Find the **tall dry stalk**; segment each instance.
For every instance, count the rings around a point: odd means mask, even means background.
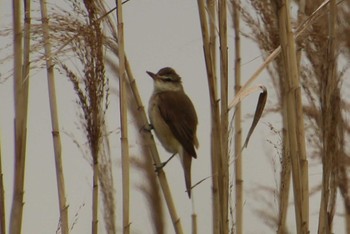
[[[113,173],[112,175],[113,163],[111,157],[110,145],[108,137],[107,128],[105,124],[103,127],[103,148],[101,148],[99,162],[99,182],[101,195],[103,215],[103,219],[105,226],[106,233],[113,234],[117,233],[116,221],[117,221],[116,217],[115,206],[115,195]]]
[[[289,7],[290,5],[288,0],[276,2],[278,14],[279,32],[282,50],[282,55],[284,63],[286,84],[287,94],[286,92],[287,112],[287,131],[289,135],[289,141],[292,173],[294,194],[295,209],[296,225],[297,233],[308,233],[309,227],[308,201],[309,197],[308,192],[308,187],[304,187],[307,183],[308,179],[307,171],[305,171],[304,163],[306,160],[306,156],[305,143],[300,145],[300,141],[304,142],[304,124],[302,108],[299,76],[299,72],[297,63],[296,54],[295,39],[291,27],[291,17]]]
[[[104,114],[107,107],[104,101],[108,98],[107,87],[108,81],[106,81],[103,54],[103,35],[100,27],[98,4],[90,0],[85,0],[84,5],[88,14],[88,21],[90,32],[90,34],[84,34],[87,48],[79,48],[84,55],[82,59],[86,60],[83,79],[85,87],[85,94],[82,93],[79,82],[72,77],[70,77],[77,92],[85,118],[86,131],[92,157],[93,178],[92,195],[92,234],[98,234],[99,206],[99,160],[102,144],[103,125],[105,124]]]
[[[207,76],[211,109],[211,156],[212,178],[212,203],[213,230],[213,234],[222,233],[222,212],[220,200],[220,191],[222,187],[220,184],[221,177],[220,176],[220,167],[222,154],[221,151],[221,137],[220,130],[221,126],[220,123],[219,108],[216,79],[215,64],[215,53],[213,54],[211,47],[213,43],[210,39],[208,28],[208,24],[213,26],[214,22],[214,15],[209,15],[209,19],[207,19],[206,8],[204,0],[198,0],[198,5],[199,15],[201,27],[203,46],[205,63],[206,64]]]
[[[129,158],[128,140],[127,105],[126,82],[125,58],[124,51],[124,29],[122,9],[122,0],[117,0],[117,12],[118,28],[119,68],[119,89],[120,93],[119,97],[120,103],[120,111],[121,133],[121,142],[122,164],[122,176],[123,198],[123,234],[129,234],[130,232],[129,210],[130,206],[129,195],[130,188],[129,169],[130,165]]]
[[[72,83],[75,91],[77,95],[78,103],[81,108],[82,118],[82,122],[87,139],[92,158],[92,167],[93,171],[92,186],[92,218],[91,229],[94,234],[98,233],[99,211],[99,184],[100,178],[99,173],[110,173],[110,171],[101,171],[100,162],[99,158],[102,151],[105,119],[105,113],[108,107],[108,79],[105,75],[103,44],[103,37],[99,17],[100,10],[98,2],[87,0],[83,2],[85,9],[80,8],[80,3],[74,2],[74,6],[77,13],[82,15],[87,20],[81,23],[81,19],[72,18],[69,23],[65,22],[65,17],[58,14],[56,20],[63,22],[63,25],[54,25],[58,27],[63,27],[68,33],[73,31],[76,37],[70,37],[68,41],[76,57],[80,62],[82,66],[82,75],[78,75],[69,67],[65,64],[59,63],[61,67]],[[67,34],[62,33],[57,36],[65,38]],[[106,209],[113,209],[115,204],[107,204],[112,207]],[[113,178],[110,176],[105,176],[102,178]],[[77,34],[76,30],[77,25],[79,29]]]
[[[241,123],[242,119],[242,110],[241,105],[242,104],[238,103],[235,109],[234,132],[234,151],[235,161],[234,165],[235,181],[235,225],[234,229],[236,234],[243,234],[243,184],[242,161],[242,127]],[[235,84],[234,89],[236,95],[241,88],[241,59],[240,26],[240,0],[233,0],[232,3],[233,25],[235,36],[235,61],[234,70]]]
[[[221,105],[220,108],[221,112],[220,119],[221,136],[222,166],[221,170],[222,172],[222,176],[220,180],[222,180],[222,192],[221,198],[222,216],[222,233],[229,233],[228,205],[229,195],[229,158],[228,141],[229,137],[228,116],[228,78],[229,72],[228,55],[228,51],[227,18],[227,0],[218,0],[218,19],[219,27],[220,59],[220,101]]]
[[[279,190],[279,207],[277,233],[282,234],[287,232],[287,215],[289,199],[290,184],[291,172],[291,167],[289,135],[285,130],[283,130],[282,135],[282,143],[283,147],[282,152],[281,168]],[[288,91],[283,78],[279,82],[279,87],[281,99],[280,98],[283,129],[288,129],[287,128],[288,124],[287,100],[286,96]],[[298,24],[301,25],[304,20],[305,14],[305,0],[299,1],[298,16]],[[300,71],[301,53],[302,52],[301,43],[297,43],[296,55],[298,71]],[[283,63],[279,72],[281,77],[284,77],[283,71],[284,69]],[[304,164],[304,169],[307,170],[307,164]],[[307,204],[305,204],[305,209],[306,209],[309,209]],[[306,183],[305,188],[309,187]],[[309,212],[306,210],[307,215]]]
[[[321,96],[322,126],[323,147],[322,156],[322,162],[323,168],[321,200],[319,219],[318,233],[321,234],[332,233],[332,223],[335,211],[336,187],[336,170],[340,152],[339,141],[339,130],[337,126],[341,121],[341,112],[336,110],[340,110],[339,101],[339,92],[338,85],[339,83],[336,72],[337,68],[336,63],[336,22],[337,16],[336,3],[334,0],[330,0],[328,22],[328,45],[326,53],[327,57],[327,64],[325,80],[321,82],[321,88],[320,92]]]
[[[15,164],[14,171],[14,181],[12,205],[10,217],[10,223],[9,232],[12,234],[20,234],[22,228],[23,202],[24,187],[25,167],[26,143],[28,96],[28,91],[29,79],[28,74],[24,74],[23,63],[23,52],[22,37],[23,35],[21,21],[21,8],[20,0],[13,0],[13,29],[14,41],[13,45],[14,55],[14,89],[15,111],[14,129],[15,133],[15,155],[14,160]],[[31,9],[25,9],[29,12]],[[24,55],[25,58],[28,55]]]
[[[286,97],[287,91],[285,86],[283,82],[280,83],[281,97],[281,103],[282,125],[283,128],[282,133],[282,147],[281,167],[279,189],[279,200],[278,205],[279,203],[277,230],[277,234],[282,234],[287,233],[287,216],[289,200],[289,196],[291,176],[291,162],[290,155],[289,136],[288,132],[285,130],[288,124],[287,117],[288,116],[287,107]]]
[[[103,102],[102,98],[100,99],[101,107],[104,106],[101,110],[100,118],[102,129],[103,141],[100,145],[98,164],[98,181],[102,195],[104,219],[106,232],[111,234],[116,233],[116,229],[115,194],[111,161],[112,163],[111,154],[109,147],[109,141],[105,124],[104,115],[108,107],[109,85],[109,81],[107,77],[105,77],[98,82],[101,87],[105,101]],[[116,41],[115,25],[110,11],[107,12],[107,8],[104,2],[96,2],[95,0],[93,6],[96,16],[94,23],[99,24],[105,29],[110,30],[112,35]],[[98,30],[97,35],[99,38],[97,38],[98,58],[100,61],[101,72],[104,71],[104,63],[102,63],[102,58],[104,61],[107,55],[101,52],[106,45],[106,36],[109,34]],[[84,36],[89,37],[89,33]],[[99,40],[102,36],[102,41]]]
[[[282,63],[278,72],[281,78],[279,84],[280,96],[280,100],[282,119],[282,129],[283,127],[282,136],[282,153],[281,168],[279,188],[279,209],[278,213],[277,234],[283,234],[288,232],[287,227],[287,214],[288,210],[289,196],[291,177],[291,167],[290,150],[289,135],[286,131],[288,124],[288,119],[287,100],[286,96],[288,92],[287,88],[284,81],[284,67],[283,63]],[[304,20],[305,4],[305,0],[299,1],[298,16],[298,24],[300,25]],[[297,46],[296,53],[297,65],[298,71],[300,71],[301,53],[302,50],[299,42],[296,46]],[[305,213],[309,214],[308,210],[309,208],[308,204],[304,204]],[[308,175],[307,171],[307,163],[304,163],[303,166],[306,173],[304,174]],[[300,140],[304,142],[304,137],[300,135]],[[308,189],[308,184],[305,184],[304,187]],[[281,63],[281,59],[279,59],[279,63]]]
[[[57,105],[55,84],[54,67],[51,50],[51,45],[49,33],[49,28],[48,23],[49,19],[47,13],[47,4],[45,0],[40,0],[40,5],[41,9],[43,38],[44,38],[45,58],[47,71],[48,83],[48,88],[50,108],[53,141],[55,158],[56,175],[58,195],[59,205],[60,219],[60,223],[61,233],[65,234],[69,234],[68,211],[68,206],[66,200],[65,186],[64,179],[62,161],[61,148],[61,140],[59,132],[58,110]]]

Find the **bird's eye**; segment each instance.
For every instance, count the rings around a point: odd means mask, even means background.
[[[165,78],[164,81],[167,82],[171,82],[174,81],[170,78]]]

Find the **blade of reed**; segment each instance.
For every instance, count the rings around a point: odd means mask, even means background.
[[[243,147],[247,147],[249,140],[256,126],[262,115],[267,99],[267,90],[265,86],[260,86],[263,92],[261,93],[260,93],[256,109],[254,115],[253,121],[249,130],[245,141],[243,145]]]
[[[58,110],[57,106],[54,70],[54,64],[52,58],[51,49],[51,45],[49,33],[47,6],[46,0],[40,0],[40,5],[42,20],[43,35],[44,41],[45,56],[47,72],[48,84],[48,88],[50,108],[51,120],[52,132],[54,151],[55,160],[56,174],[57,185],[59,205],[60,220],[61,234],[69,234],[68,213],[68,208],[66,200],[65,185],[63,171],[62,161],[62,157],[61,153],[62,151],[61,140],[59,132]]]

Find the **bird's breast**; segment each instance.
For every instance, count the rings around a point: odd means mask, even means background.
[[[178,152],[181,146],[182,147],[178,140],[175,137],[171,131],[168,125],[164,120],[159,110],[158,106],[160,101],[161,101],[157,95],[152,95],[152,96],[149,102],[149,107],[148,111],[150,120],[155,132],[157,137],[163,146],[168,152],[173,153],[178,153]]]

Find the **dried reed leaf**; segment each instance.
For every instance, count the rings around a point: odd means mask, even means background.
[[[250,138],[255,128],[261,117],[266,104],[268,93],[266,87],[261,85],[261,86],[258,87],[264,92],[260,93],[257,105],[254,116],[253,121],[250,128],[244,144],[243,147],[246,148],[248,144]]]

